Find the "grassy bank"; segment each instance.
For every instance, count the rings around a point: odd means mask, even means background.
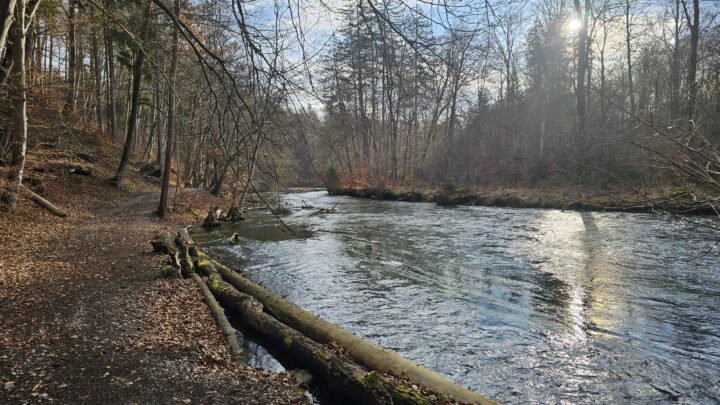
[[[683,189],[655,189],[631,191],[620,189],[596,189],[592,187],[572,186],[566,185],[562,187],[557,186],[535,187],[505,187],[462,189],[443,189],[435,187],[422,187],[350,186],[338,188],[334,194],[363,198],[392,201],[429,202],[444,206],[462,205],[522,208],[539,208],[584,211],[631,212],[670,212],[678,214],[716,215],[713,205],[707,204],[696,204],[694,195]],[[720,210],[720,205],[714,208]]]

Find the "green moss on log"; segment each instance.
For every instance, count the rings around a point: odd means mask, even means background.
[[[230,292],[233,288],[224,282],[218,277],[214,275],[211,275],[208,280],[208,284],[212,292],[218,295],[221,295],[226,292]]]
[[[358,383],[365,388],[369,390],[383,390],[381,391],[392,390],[398,397],[402,398],[404,404],[430,405],[431,403],[428,399],[411,388],[399,383],[391,384],[389,378],[376,371],[370,371],[364,376],[358,379]]]
[[[198,251],[196,256],[195,267],[200,270],[203,274],[207,275],[211,275],[217,273],[217,270],[214,265],[211,259],[206,255],[200,251]]]
[[[164,278],[182,278],[176,268],[171,265],[167,265],[163,266],[160,272],[160,276]]]
[[[206,259],[198,259],[197,263],[197,267],[200,268],[207,268],[212,267],[212,262]]]

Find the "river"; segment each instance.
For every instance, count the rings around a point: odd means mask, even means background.
[[[313,192],[281,196],[293,213],[282,219],[302,236],[290,236],[268,213],[252,212],[247,220],[197,237],[225,260],[245,267],[247,276],[312,312],[496,400],[506,403],[718,403],[720,396],[720,260],[719,233],[686,221],[657,215],[475,207],[442,208],[433,204],[374,201]],[[319,215],[299,207],[304,203],[325,207],[336,207],[337,213]],[[235,246],[224,239],[235,231],[242,236]],[[709,218],[689,218],[702,223],[711,223]]]

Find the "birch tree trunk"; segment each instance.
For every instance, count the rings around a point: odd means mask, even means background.
[[[25,0],[17,0],[16,5],[15,37],[13,42],[14,68],[12,75],[13,83],[11,94],[13,100],[12,127],[14,135],[12,160],[8,179],[10,183],[6,197],[6,201],[11,212],[15,209],[23,178],[27,141],[26,89],[25,53]]]
[[[10,31],[10,27],[13,20],[13,11],[16,4],[16,0],[2,0],[0,3],[0,49],[4,48]]]

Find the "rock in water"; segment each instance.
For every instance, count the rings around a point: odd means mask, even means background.
[[[292,211],[291,210],[287,208],[282,206],[275,207],[277,208],[272,209],[273,214],[278,215],[288,215],[292,213]]]

